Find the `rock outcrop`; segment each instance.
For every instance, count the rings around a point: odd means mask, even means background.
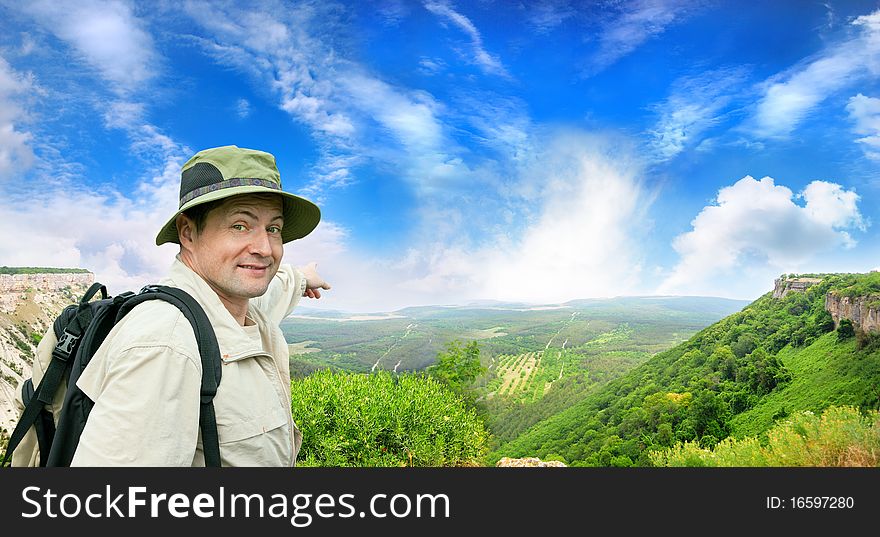
[[[19,417],[13,405],[20,380],[31,376],[31,365],[36,348],[37,339],[41,337],[63,308],[77,301],[94,281],[93,273],[46,273],[40,274],[0,274],[0,437],[10,433]]]
[[[804,292],[807,288],[822,281],[818,278],[811,278],[803,277],[801,278],[779,278],[774,281],[774,285],[773,298],[778,299],[783,298],[790,292]]]
[[[880,331],[880,296],[859,296],[853,297],[839,296],[831,292],[826,294],[825,309],[831,314],[836,329],[839,325],[841,319],[850,319],[854,326],[866,332]]]
[[[496,463],[496,467],[567,467],[567,465],[559,461],[543,461],[537,457],[517,458],[504,457]]]

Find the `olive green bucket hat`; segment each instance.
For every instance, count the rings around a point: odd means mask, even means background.
[[[280,176],[274,157],[271,153],[229,145],[200,151],[182,166],[179,210],[172,216],[157,235],[156,244],[160,245],[168,242],[179,243],[176,221],[177,215],[197,205],[241,194],[267,193],[279,195],[282,199],[284,223],[281,234],[283,243],[304,237],[314,230],[320,220],[320,209],[312,202],[282,190]]]

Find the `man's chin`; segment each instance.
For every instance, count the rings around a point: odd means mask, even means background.
[[[239,281],[235,285],[228,288],[234,295],[245,298],[256,298],[265,294],[269,286],[268,282],[245,282]]]

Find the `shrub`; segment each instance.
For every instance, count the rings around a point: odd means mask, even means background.
[[[797,414],[768,430],[766,445],[761,445],[758,439],[752,437],[739,440],[728,437],[721,441],[712,449],[704,449],[694,442],[679,443],[671,448],[650,453],[650,460],[656,466],[763,466],[880,467],[880,411],[869,411],[865,416],[854,406],[833,406],[826,409],[820,417],[808,411]]]
[[[851,320],[847,319],[842,319],[839,324],[837,331],[837,335],[838,341],[844,341],[856,335],[855,334],[854,326]]]
[[[487,451],[488,432],[474,409],[466,407],[461,397],[433,378],[414,374],[395,374],[383,370],[369,375],[323,370],[292,383],[293,418],[303,433],[303,442],[297,463],[304,466],[347,466],[370,467],[409,466],[473,466],[482,464]]]

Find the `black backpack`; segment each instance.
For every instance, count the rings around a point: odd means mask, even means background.
[[[138,293],[127,292],[110,298],[104,285],[95,282],[77,304],[66,307],[52,325],[58,341],[52,352],[52,357],[38,386],[34,388],[32,378],[22,384],[22,398],[25,408],[10,438],[1,466],[5,465],[30,428],[34,426],[39,448],[40,466],[69,466],[71,462],[94,402],[78,388],[76,381],[115,324],[137,305],[147,300],[160,299],[175,305],[192,324],[202,361],[202,376],[199,420],[206,466],[220,467],[219,440],[217,430],[213,402],[221,377],[221,362],[218,344],[212,327],[203,309],[190,295],[178,288],[154,285],[145,287]],[[57,422],[46,406],[52,403],[66,372],[68,377],[63,403]],[[99,290],[102,299],[92,301]]]

